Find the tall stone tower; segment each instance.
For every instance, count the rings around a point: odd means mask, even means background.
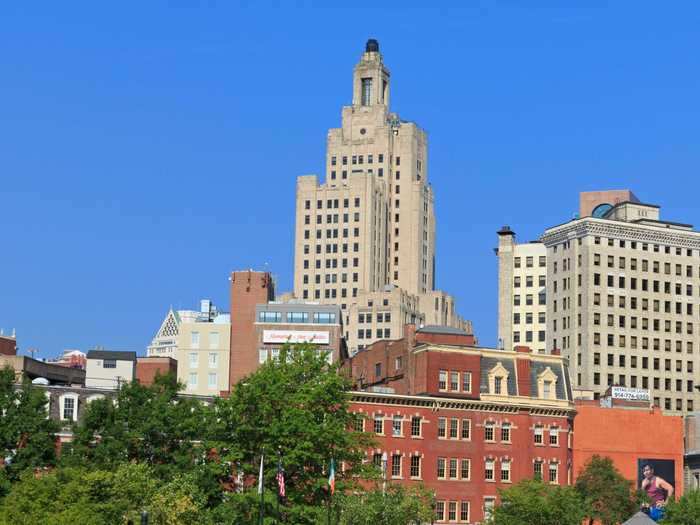
[[[299,177],[297,185],[295,272],[295,296],[315,300],[331,300],[336,303],[350,302],[358,293],[379,291],[390,283],[414,295],[434,290],[435,272],[435,223],[433,191],[428,182],[427,135],[414,123],[401,120],[397,114],[390,111],[390,74],[383,62],[377,40],[369,39],[353,74],[352,104],[342,108],[342,126],[328,131],[325,183],[320,183],[315,176]]]

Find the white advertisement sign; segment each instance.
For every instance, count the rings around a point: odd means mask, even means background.
[[[650,401],[651,399],[649,390],[616,386],[613,386],[611,390],[611,397],[614,399],[618,399],[638,401]]]
[[[329,332],[313,331],[301,331],[279,330],[263,330],[263,343],[275,343],[279,344],[290,343],[302,343],[325,344],[330,344],[330,336]]]

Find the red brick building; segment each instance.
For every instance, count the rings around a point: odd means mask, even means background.
[[[16,355],[17,349],[17,344],[15,336],[10,336],[0,335],[0,355],[5,355],[12,356]]]
[[[337,361],[347,357],[343,335],[341,308],[336,305],[324,305],[313,302],[294,300],[284,302],[275,300],[273,284],[269,273],[247,271],[233,273],[231,277],[231,338],[230,369],[231,386],[244,377],[255,371],[260,364],[277,356],[281,348],[287,343],[310,343],[320,351],[327,353],[330,360]]]
[[[153,384],[156,374],[165,375],[170,373],[177,377],[177,360],[169,357],[138,357],[136,365],[136,380],[141,384],[147,386]]]
[[[548,482],[565,485],[571,483],[571,458],[570,439],[574,409],[566,360],[557,355],[532,354],[526,346],[510,351],[474,347],[473,337],[454,329],[439,327],[426,327],[418,330],[408,329],[403,340],[378,342],[353,356],[346,365],[356,383],[352,406],[362,417],[363,430],[377,434],[377,448],[369,452],[373,461],[381,465],[386,454],[386,478],[408,484],[421,483],[436,493],[436,523],[476,523],[483,520],[485,511],[496,503],[498,489],[538,474]]]

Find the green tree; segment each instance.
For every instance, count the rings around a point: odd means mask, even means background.
[[[6,479],[16,480],[22,471],[29,468],[53,466],[56,461],[56,433],[59,427],[54,421],[47,418],[47,400],[44,392],[25,379],[19,387],[15,382],[15,374],[12,368],[6,367],[0,370],[0,456],[8,460],[4,468]]]
[[[700,490],[693,490],[686,493],[676,501],[669,501],[666,509],[666,513],[662,523],[665,525],[697,525],[700,521]]]
[[[433,519],[433,494],[421,487],[412,487],[408,488],[397,484],[390,484],[384,493],[377,487],[373,490],[359,492],[350,494],[341,498],[335,516],[339,516],[338,520],[332,522],[340,525],[402,525],[428,523]]]
[[[499,491],[500,497],[500,504],[496,506],[489,522],[490,525],[549,525],[553,524],[562,525],[580,525],[584,517],[583,500],[573,488],[547,484],[540,480],[524,480],[507,489]]]
[[[177,474],[188,472],[203,461],[205,450],[197,445],[205,435],[208,409],[196,400],[177,397],[178,391],[182,387],[172,375],[156,376],[153,386],[145,386],[135,382],[124,384],[114,400],[106,398],[92,401],[85,410],[81,422],[74,427],[74,441],[61,456],[64,465],[82,465],[97,468],[112,469],[125,462],[138,462],[152,466],[156,474],[164,479],[170,479]]]
[[[270,492],[276,491],[277,453],[281,452],[287,487],[287,495],[282,511],[289,523],[316,523],[323,514],[328,495],[327,481],[329,462],[332,457],[336,465],[337,490],[341,492],[355,484],[358,476],[366,478],[376,475],[376,468],[363,464],[362,460],[372,441],[369,435],[352,429],[357,416],[350,411],[348,393],[350,386],[348,379],[337,373],[337,367],[328,363],[325,356],[309,345],[284,346],[278,359],[268,362],[235,386],[229,398],[217,400],[214,409],[217,418],[208,447],[219,452],[219,464],[230,469],[237,464],[247,476],[257,476],[261,453],[265,453],[265,485]],[[266,513],[271,515],[275,508],[270,508]]]
[[[624,521],[638,509],[638,499],[631,482],[623,477],[615,467],[610,458],[593,455],[579,474],[575,486],[577,491],[584,501],[584,508],[590,525],[596,520],[605,525],[614,525]]]

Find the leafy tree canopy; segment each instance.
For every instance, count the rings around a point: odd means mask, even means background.
[[[693,490],[686,493],[676,501],[669,501],[666,510],[665,516],[662,522],[665,525],[697,525],[700,521],[700,490]]]
[[[591,525],[597,520],[604,525],[613,525],[623,522],[633,514],[639,507],[638,497],[630,481],[624,478],[616,468],[610,458],[593,455],[585,465],[579,474],[575,486],[577,491],[583,499],[586,515]]]
[[[571,487],[564,487],[557,485],[549,485],[540,480],[524,480],[507,489],[500,491],[500,504],[495,508],[488,525],[553,525],[580,525],[584,516],[583,501],[577,492]]]
[[[15,383],[15,374],[12,368],[6,367],[0,370],[0,455],[7,463],[3,477],[11,480],[16,479],[24,469],[54,465],[56,460],[56,434],[59,425],[47,418],[47,400],[43,391],[32,386],[26,379],[19,388]],[[0,495],[3,488],[0,480]]]

